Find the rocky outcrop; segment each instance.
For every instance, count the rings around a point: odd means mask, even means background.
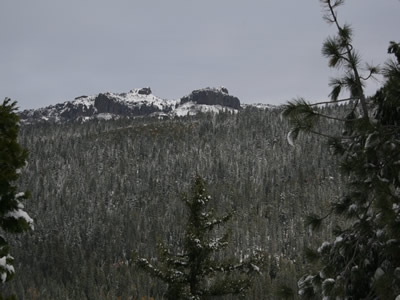
[[[207,88],[198,90],[194,90],[191,94],[180,99],[182,104],[189,102],[193,102],[197,104],[210,105],[219,105],[236,109],[240,109],[240,102],[238,98],[233,96],[229,95],[227,89],[223,87],[219,88]]]
[[[87,117],[92,115],[96,112],[95,111],[94,107],[89,107],[79,103],[80,104],[75,104],[71,102],[65,102],[60,113],[60,117],[67,119],[75,119],[79,117]]]
[[[229,94],[227,88],[207,88],[195,91],[179,100],[168,100],[162,99],[153,95],[150,87],[134,89],[127,93],[102,93],[92,96],[83,95],[75,98],[74,100],[34,110],[27,110],[19,113],[22,123],[51,122],[66,122],[78,120],[86,120],[96,118],[130,117],[154,115],[164,115],[173,117],[187,114],[191,115],[201,112],[218,112],[226,108],[239,110],[241,108],[239,99]]]
[[[152,91],[150,87],[146,87],[142,88],[129,90],[131,91],[128,93],[132,93],[140,95],[151,95],[152,93]]]
[[[19,113],[19,115],[22,121],[34,122],[43,121],[49,121],[54,122],[68,120],[74,120],[78,118],[87,117],[93,116],[96,112],[95,108],[92,106],[88,106],[78,101],[74,101],[70,102],[67,102],[60,104],[53,105],[48,107],[34,110],[26,110]]]
[[[147,88],[142,88],[138,90],[138,94],[143,95],[148,95],[152,94],[151,88],[149,87],[145,87]]]
[[[114,97],[110,93],[104,94],[100,93],[94,100],[94,106],[98,113],[107,113],[122,116],[139,116],[148,115],[156,112],[160,112],[160,109],[156,107],[149,103],[149,105],[143,104],[135,106],[136,105],[128,105],[122,101]]]
[[[83,99],[85,99],[89,97],[85,95],[83,95],[75,98],[74,99],[74,100]]]

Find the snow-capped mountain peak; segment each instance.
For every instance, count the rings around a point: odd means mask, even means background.
[[[193,91],[190,94],[179,99],[171,100],[163,99],[154,95],[150,87],[132,89],[126,93],[113,93],[107,92],[89,96],[84,95],[77,97],[73,100],[39,109],[31,110],[27,110],[20,112],[21,121],[25,123],[83,121],[96,118],[99,119],[108,119],[122,117],[132,117],[153,115],[172,116],[178,116],[193,115],[199,112],[217,112],[225,110],[234,112],[241,109],[239,98],[229,95],[227,88],[222,87],[218,88],[206,88]]]

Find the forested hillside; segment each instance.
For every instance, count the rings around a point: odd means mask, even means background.
[[[264,250],[268,257],[259,279],[250,291],[249,299],[273,299],[272,294],[281,282],[294,288],[304,269],[303,249],[305,245],[315,246],[330,235],[330,227],[325,227],[320,236],[310,232],[304,225],[305,216],[310,213],[324,211],[331,199],[340,195],[341,179],[336,172],[337,167],[326,145],[315,136],[300,137],[294,148],[289,145],[286,136],[289,130],[287,122],[280,118],[280,109],[258,109],[250,106],[236,114],[202,114],[192,117],[163,120],[148,117],[105,121],[95,120],[86,123],[52,124],[40,124],[21,127],[20,143],[29,149],[28,165],[21,173],[20,188],[31,190],[32,198],[24,205],[35,220],[35,231],[14,238],[11,243],[13,255],[16,259],[16,278],[8,284],[9,291],[13,291],[22,299],[152,299],[161,299],[165,288],[161,281],[154,281],[130,262],[133,250],[146,257],[156,257],[156,243],[162,241],[171,248],[179,249],[184,228],[184,206],[180,199],[180,193],[187,192],[196,174],[202,176],[208,184],[208,189],[214,200],[210,204],[220,214],[234,209],[236,213],[230,223],[231,235],[229,254],[243,257],[255,249]],[[339,129],[335,123],[320,124],[324,132],[334,133]],[[329,108],[340,111],[342,107]]]

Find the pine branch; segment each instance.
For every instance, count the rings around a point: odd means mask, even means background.
[[[309,263],[314,263],[318,261],[321,257],[321,256],[318,252],[311,249],[307,247],[305,247],[304,251],[304,255],[306,259]]]
[[[229,245],[228,244],[227,239],[228,241],[228,234],[225,234],[223,237],[219,238],[217,238],[212,241],[206,245],[205,244],[204,248],[212,251],[216,251],[224,248]]]
[[[327,138],[331,140],[351,140],[356,137],[358,137],[361,135],[344,136],[334,136],[330,135],[315,131],[309,131],[310,133]]]
[[[346,49],[347,53],[347,60],[346,60],[349,64],[348,68],[352,70],[354,77],[356,85],[356,89],[350,91],[352,95],[357,95],[360,99],[360,101],[363,113],[363,118],[369,120],[368,112],[368,108],[366,103],[366,99],[364,94],[360,76],[357,67],[359,59],[358,54],[354,52],[353,47],[351,44],[351,30],[349,26],[345,24],[342,28],[338,21],[336,13],[334,9],[345,2],[342,0],[338,0],[334,1],[330,0],[323,0],[322,3],[324,3],[327,8],[330,15],[329,22],[335,24],[339,33],[339,36],[342,38],[343,42],[340,46]]]
[[[375,78],[374,77],[375,74],[379,74],[381,72],[379,66],[373,66],[367,63],[366,65],[366,69],[370,72],[369,73],[367,77],[364,77],[360,76],[360,78],[365,81],[366,81],[371,78]]]
[[[305,127],[299,124],[303,121],[310,123],[315,123],[318,118],[322,118],[344,122],[354,121],[353,120],[340,118],[323,114],[313,109],[313,107],[322,104],[331,103],[333,102],[321,102],[312,104],[306,101],[302,98],[298,98],[288,102],[289,103],[283,106],[282,116],[287,118],[293,123],[297,123],[298,127]],[[341,102],[355,99],[353,97],[348,99],[344,99],[335,102]],[[355,122],[358,119],[354,119]],[[311,126],[305,126],[308,128]]]
[[[297,138],[300,132],[305,132],[310,133],[327,138],[331,140],[341,140],[352,139],[356,136],[334,136],[320,132],[316,131],[313,129],[317,123],[318,120],[322,118],[345,122],[357,121],[357,119],[352,120],[348,118],[344,119],[322,114],[313,109],[311,105],[302,98],[298,98],[288,102],[289,103],[283,106],[282,116],[288,118],[292,126],[292,128],[288,134],[288,140],[291,145],[293,145],[293,141]]]
[[[351,101],[356,100],[359,98],[350,97],[349,98],[341,99],[333,101],[332,100],[328,101],[319,102],[315,103],[308,103],[308,105],[312,107],[313,106],[315,106],[327,104],[335,104],[337,103]]]
[[[204,226],[203,228],[208,230],[212,230],[215,226],[225,223],[231,219],[233,215],[233,212],[231,212],[222,217],[218,218],[213,218],[213,220],[211,221],[207,221]]]
[[[259,265],[263,264],[265,260],[265,254],[258,252],[254,255],[249,257],[249,258],[237,263],[233,263],[232,261],[226,261],[217,263],[213,262],[210,267],[205,270],[208,273],[232,273],[236,271],[246,274],[251,274],[253,273],[260,274],[260,269]]]
[[[322,217],[319,217],[319,216],[315,214],[311,214],[307,216],[305,222],[306,226],[310,226],[312,230],[316,230],[320,229],[323,220],[329,217],[332,213],[332,211],[329,212],[329,213]]]
[[[168,276],[163,272],[159,269],[150,264],[148,260],[143,258],[137,258],[135,262],[136,265],[140,268],[151,274],[153,276],[161,279],[165,281],[169,280],[168,279]]]
[[[336,215],[341,215],[348,210],[349,207],[352,203],[352,199],[349,197],[343,197],[341,200],[332,204],[333,209]]]

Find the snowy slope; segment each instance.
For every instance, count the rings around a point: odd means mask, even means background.
[[[191,115],[195,115],[200,112],[220,113],[221,111],[235,113],[242,108],[238,98],[230,95],[225,87],[215,88],[206,88],[193,91],[190,94],[178,99],[171,100],[163,99],[152,94],[151,88],[146,88],[134,89],[126,93],[112,93],[108,92],[90,96],[83,96],[77,97],[73,100],[39,109],[31,110],[27,110],[20,112],[21,122],[27,124],[41,122],[51,122],[58,123],[74,121],[85,121],[93,119],[102,119],[106,120],[124,117],[155,116],[166,117],[179,117]]]
[[[175,109],[170,112],[170,115],[179,117],[186,116],[190,116],[195,115],[200,112],[205,113],[212,112],[210,113],[228,112],[235,113],[239,111],[230,107],[219,105],[212,105],[198,104],[194,102],[187,102],[180,105]]]
[[[101,119],[106,119],[117,118],[123,116],[127,117],[132,116],[141,116],[159,112],[169,112],[177,104],[178,100],[168,100],[162,99],[152,94],[150,88],[145,88],[141,89],[134,89],[127,93],[102,93],[90,96],[80,96],[71,101],[67,101],[61,104],[58,104],[34,110],[27,110],[20,113],[21,120],[28,123],[42,121],[58,122],[73,121],[75,120],[82,121],[96,118]]]

